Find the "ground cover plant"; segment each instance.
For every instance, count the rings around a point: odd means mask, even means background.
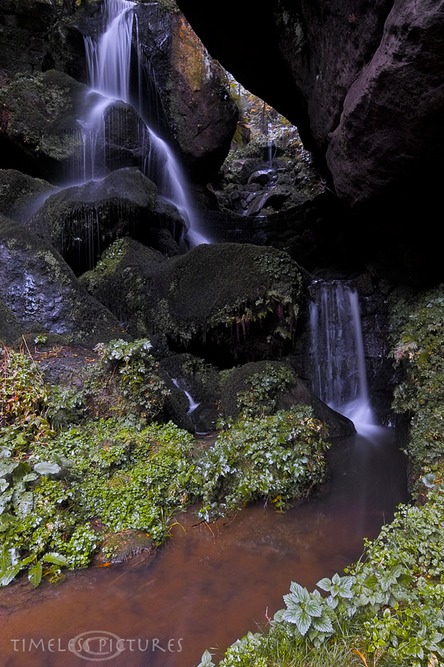
[[[109,537],[135,532],[144,534],[155,549],[165,543],[176,514],[194,503],[200,507],[200,518],[206,520],[238,510],[247,503],[261,499],[280,508],[307,494],[313,486],[322,481],[326,472],[324,453],[328,446],[321,423],[313,417],[308,405],[257,418],[241,416],[224,424],[211,447],[199,448],[191,434],[170,421],[162,420],[162,410],[168,391],[148,339],[134,341],[114,340],[95,349],[97,360],[86,369],[81,388],[49,385],[26,345],[19,351],[3,346],[0,386],[0,532],[1,536],[0,585],[7,586],[25,570],[32,585],[38,586],[44,577],[55,581],[64,570],[88,566],[106,543],[108,560],[113,560]]]

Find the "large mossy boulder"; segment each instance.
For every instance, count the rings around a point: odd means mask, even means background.
[[[19,333],[33,332],[62,335],[67,341],[91,345],[114,338],[121,334],[117,319],[102,305],[88,294],[80,284],[71,270],[58,253],[48,244],[38,239],[22,226],[0,215],[0,303],[7,309],[8,321],[2,324],[1,332],[5,326],[6,337],[11,337],[11,328],[21,327]]]
[[[156,185],[135,167],[127,167],[113,172],[104,179],[66,188],[50,196],[41,208],[25,225],[40,238],[47,239],[66,260],[77,275],[81,274],[95,266],[102,252],[118,238],[129,235],[151,246],[163,248],[167,245],[164,236],[168,236],[169,240],[168,251],[178,253],[180,240],[185,231],[185,224],[176,208],[158,197]]]
[[[165,335],[171,350],[187,351],[223,367],[228,367],[235,363],[280,356],[291,344],[297,321],[302,281],[300,269],[287,253],[272,248],[255,246],[250,244],[223,243],[213,245],[201,244],[187,253],[161,261],[140,249],[136,260],[130,251],[130,244],[126,243],[110,250],[92,273],[83,276],[82,281],[89,291],[116,314],[125,313],[131,334],[144,335],[159,333]]]
[[[31,76],[20,75],[0,90],[0,166],[19,170],[32,176],[39,177],[54,183],[60,183],[69,176],[76,156],[81,150],[80,126],[78,122],[86,101],[87,87],[65,74],[54,70],[50,70]]]

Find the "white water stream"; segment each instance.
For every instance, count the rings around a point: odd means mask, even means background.
[[[187,183],[178,159],[166,141],[152,130],[147,122],[141,106],[140,81],[134,87],[137,91],[137,96],[133,95],[131,84],[131,71],[137,71],[140,80],[142,70],[140,46],[133,41],[138,39],[137,20],[134,10],[136,3],[126,0],[104,0],[103,11],[103,32],[97,39],[85,37],[85,45],[90,93],[92,104],[87,115],[79,121],[83,145],[80,181],[84,183],[90,180],[103,179],[108,169],[106,153],[107,137],[107,125],[114,122],[112,118],[107,118],[108,107],[117,101],[131,105],[140,117],[139,142],[145,155],[142,167],[146,175],[154,180],[159,190],[159,195],[176,207],[186,224],[187,232],[185,241],[188,248],[211,241],[201,233],[198,217],[192,206]],[[132,60],[135,56],[138,60],[137,67],[132,67]]]
[[[317,281],[310,287],[313,299],[310,303],[310,324],[313,367],[313,392],[330,407],[352,420],[359,434],[370,431],[377,426],[369,398],[358,292],[349,284],[341,281]]]

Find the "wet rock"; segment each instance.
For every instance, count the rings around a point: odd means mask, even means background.
[[[169,12],[159,3],[139,4],[136,9],[144,66],[147,72],[146,81],[155,79],[157,86],[155,92],[148,84],[145,94],[151,96],[151,100],[143,105],[148,114],[156,99],[161,103],[154,108],[163,110],[165,116],[156,121],[177,147],[187,171],[193,181],[206,183],[217,171],[228,153],[236,127],[239,112],[229,93],[229,86],[224,72],[217,62],[212,59],[180,12]],[[156,120],[148,116],[149,123]]]
[[[219,371],[213,366],[204,362],[201,358],[186,353],[178,354],[173,353],[160,360],[160,368],[167,376],[169,380],[170,395],[166,400],[165,412],[173,422],[191,432],[201,434],[216,431],[216,423],[219,416],[220,390]]]
[[[41,208],[25,225],[40,238],[47,239],[64,258],[78,275],[94,267],[103,251],[117,239],[128,235],[154,247],[167,245],[166,238],[160,233],[165,230],[170,233],[169,251],[173,249],[173,239],[177,253],[180,240],[185,231],[185,222],[174,205],[158,198],[156,185],[136,168],[127,167],[113,172],[103,180],[89,182],[85,184],[64,189],[49,197]]]
[[[13,324],[17,321],[25,331],[53,333],[65,337],[66,340],[90,345],[117,337],[120,332],[119,324],[115,317],[81,287],[71,270],[60,256],[51,246],[35,237],[22,226],[0,215],[0,299],[14,318]]]

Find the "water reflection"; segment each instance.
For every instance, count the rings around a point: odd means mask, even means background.
[[[375,538],[382,524],[391,520],[396,504],[407,501],[405,459],[395,446],[391,429],[376,427],[372,432],[336,442],[329,453],[332,476],[325,489],[307,502],[282,514],[260,504],[241,511],[230,521],[220,521],[210,526],[196,523],[196,516],[192,510],[181,516],[172,530],[172,538],[152,564],[138,563],[104,569],[96,568],[74,573],[58,586],[46,585],[32,592],[21,583],[0,591],[1,634],[0,649],[2,664],[8,667],[77,667],[105,664],[117,667],[196,667],[205,648],[222,651],[245,632],[266,626],[268,617],[284,605],[282,599],[292,579],[312,589],[320,578],[341,570],[361,555],[363,537]]]

